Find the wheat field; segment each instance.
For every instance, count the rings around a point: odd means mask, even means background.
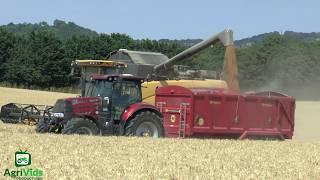
[[[2,105],[13,102],[18,103],[27,104],[48,105],[54,105],[57,99],[62,98],[70,97],[74,97],[77,95],[75,94],[62,93],[54,92],[41,91],[33,90],[22,89],[10,88],[0,87],[0,105]]]
[[[282,142],[276,141],[249,141],[198,139],[160,139],[142,138],[86,136],[73,135],[69,136],[50,134],[35,134],[33,126],[6,124],[0,123],[0,164],[1,178],[2,180],[5,168],[16,169],[14,165],[14,154],[18,149],[27,150],[32,154],[32,164],[30,168],[41,168],[44,172],[44,179],[320,179],[320,134],[318,130],[320,126],[319,120],[320,114],[320,102],[309,102],[297,102],[296,113],[296,125],[294,139]],[[8,102],[16,102],[44,104],[53,104],[56,99],[70,96],[70,94],[43,92],[4,88],[0,88],[0,104],[2,105]]]

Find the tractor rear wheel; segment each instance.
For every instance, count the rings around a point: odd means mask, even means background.
[[[143,111],[138,113],[135,117],[128,121],[125,127],[125,135],[128,136],[139,136],[146,137],[144,136],[157,138],[161,137],[164,137],[164,130],[162,122],[161,117],[150,111]]]
[[[48,126],[49,122],[49,119],[45,118],[41,118],[43,119],[40,119],[36,127],[36,132],[39,133],[45,133],[49,132],[49,124]]]
[[[97,135],[99,132],[99,130],[96,124],[92,121],[88,119],[84,118],[72,118],[72,119],[68,121],[62,130],[62,134],[71,134],[88,135]]]

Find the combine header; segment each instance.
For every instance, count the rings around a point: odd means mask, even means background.
[[[53,106],[43,105],[26,104],[12,103],[8,103],[10,104],[3,105],[1,108],[0,119],[5,123],[22,123],[30,125],[34,125],[38,123],[38,121],[42,118],[50,118],[50,113]]]

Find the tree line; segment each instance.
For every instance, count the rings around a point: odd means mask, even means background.
[[[9,32],[4,29],[0,29],[0,81],[19,85],[23,85],[27,87],[37,87],[41,88],[54,87],[63,87],[72,85],[72,78],[69,77],[71,60],[80,59],[106,59],[110,53],[122,48],[133,50],[160,52],[164,53],[170,57],[182,51],[185,47],[173,42],[161,42],[147,39],[141,40],[134,40],[130,37],[124,34],[115,33],[109,34],[102,34],[93,37],[85,35],[75,36],[65,40],[60,40],[54,33],[45,30],[33,31],[22,36]]]

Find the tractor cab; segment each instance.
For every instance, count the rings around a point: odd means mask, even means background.
[[[141,83],[143,83],[143,79],[135,77],[129,74],[122,74],[120,75],[94,75],[91,77],[91,81],[88,85],[87,91],[86,92],[85,97],[100,97],[102,100],[102,106],[101,111],[105,114],[109,114],[109,118],[113,120],[120,120],[120,117],[125,108],[132,104],[142,102]]]

